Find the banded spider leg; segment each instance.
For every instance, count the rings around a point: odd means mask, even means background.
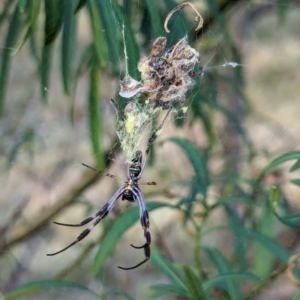
[[[127,200],[131,202],[137,201],[139,206],[140,219],[143,230],[144,230],[145,244],[141,246],[135,246],[131,244],[132,247],[138,249],[144,249],[145,257],[143,261],[132,267],[126,268],[118,266],[120,269],[127,270],[135,269],[149,260],[151,251],[150,250],[151,238],[149,217],[144,199],[141,191],[139,185],[145,184],[150,185],[155,185],[155,182],[138,183],[145,167],[151,144],[154,142],[158,135],[158,133],[162,128],[167,117],[170,112],[170,109],[163,121],[152,134],[149,139],[145,153],[145,159],[143,163],[142,152],[137,150],[129,166],[127,179],[124,182],[124,184],[103,207],[102,209],[93,216],[89,217],[77,224],[70,224],[57,222],[53,222],[58,225],[73,227],[81,227],[95,220],[89,227],[80,233],[76,240],[64,248],[54,253],[47,254],[47,256],[53,256],[63,252],[71,247],[85,238],[100,221],[107,216],[120,196],[122,196],[122,200]],[[114,179],[121,180],[122,179],[114,175],[97,170],[83,163],[83,165],[99,173]]]

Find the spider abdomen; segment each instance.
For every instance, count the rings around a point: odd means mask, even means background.
[[[126,189],[123,194],[122,196],[122,200],[129,200],[127,201],[133,202],[135,201],[134,196],[131,189]]]

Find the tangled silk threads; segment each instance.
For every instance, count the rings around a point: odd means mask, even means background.
[[[187,37],[183,38],[170,48],[166,48],[167,40],[165,37],[159,37],[154,42],[149,56],[142,58],[138,64],[138,69],[141,74],[141,81],[138,81],[128,75],[120,82],[120,96],[126,98],[130,101],[125,108],[124,117],[118,121],[117,132],[123,149],[126,154],[127,161],[131,161],[138,146],[141,140],[144,129],[151,124],[152,121],[156,119],[160,112],[165,109],[172,109],[175,103],[182,107],[185,101],[187,91],[194,87],[195,82],[194,78],[200,74],[202,70],[199,64],[200,60],[200,54],[188,44]],[[140,96],[143,96],[144,101],[139,101]]]

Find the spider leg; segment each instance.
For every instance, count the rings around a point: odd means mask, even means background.
[[[125,180],[121,178],[111,174],[107,173],[104,172],[96,169],[90,166],[83,163],[82,164],[82,165],[98,173],[99,174],[105,175],[105,176],[119,180],[123,181]]]
[[[49,256],[53,256],[65,251],[71,247],[85,238],[100,221],[107,216],[109,212],[113,207],[117,199],[122,195],[124,191],[124,187],[123,187],[116,192],[108,202],[94,217],[90,217],[86,219],[79,224],[67,224],[55,222],[55,223],[59,225],[75,227],[82,226],[86,224],[96,218],[97,218],[95,222],[89,227],[80,233],[80,234],[75,241],[68,245],[68,246],[57,252],[49,254],[46,255]]]
[[[156,185],[156,182],[152,181],[154,182],[152,182],[138,183],[138,185]]]
[[[81,222],[77,224],[72,224],[56,222],[53,222],[54,224],[63,226],[74,227],[79,227],[83,226],[87,224],[96,218],[100,216],[102,216],[103,219],[109,211],[108,209],[109,205],[109,203],[106,203],[103,207],[98,213],[91,217],[89,217]]]
[[[77,238],[77,239],[66,247],[61,250],[58,251],[54,253],[47,254],[47,256],[53,256],[63,252],[71,247],[77,243],[82,240],[90,233],[94,226],[95,225],[91,226],[83,231]],[[100,218],[97,220],[98,222],[99,223],[101,219]]]
[[[138,267],[147,262],[150,258],[151,250],[150,251],[151,237],[149,229],[150,227],[149,217],[145,204],[142,194],[138,188],[133,189],[133,194],[134,194],[137,201],[138,201],[140,213],[140,218],[141,224],[144,230],[145,244],[142,246],[135,246],[131,244],[132,248],[140,249],[144,248],[145,259],[143,261],[132,267],[125,268],[125,267],[118,266],[118,268],[122,269],[123,270],[129,270],[134,269]]]

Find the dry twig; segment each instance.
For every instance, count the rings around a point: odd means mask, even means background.
[[[198,25],[195,30],[196,31],[200,30],[202,28],[204,21],[202,17],[193,4],[189,2],[184,2],[186,3],[183,3],[174,8],[167,16],[164,23],[164,28],[167,33],[170,33],[170,31],[167,26],[170,19],[174,13],[181,10],[185,7],[188,6],[192,8],[196,13],[197,15],[195,18],[194,22],[197,23],[198,23]]]

